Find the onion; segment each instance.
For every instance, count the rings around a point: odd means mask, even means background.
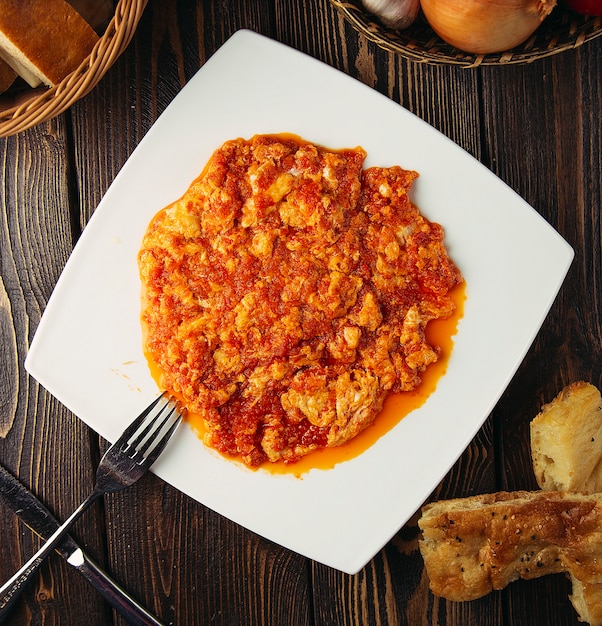
[[[375,15],[384,25],[394,29],[400,30],[408,27],[413,23],[417,16],[420,8],[420,0],[362,0],[363,5],[367,10]]]
[[[421,4],[423,12],[432,29],[446,42],[463,51],[479,54],[485,54],[505,51],[522,43],[529,38],[556,5],[556,0],[422,0]]]

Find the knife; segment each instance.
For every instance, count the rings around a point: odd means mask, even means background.
[[[164,626],[161,622],[133,599],[119,584],[109,577],[94,561],[89,558],[68,534],[55,550],[61,556],[85,578],[104,598],[118,612],[133,626]],[[19,516],[22,522],[41,538],[45,539],[54,533],[60,524],[39,500],[23,485],[4,468],[0,464],[0,500]]]

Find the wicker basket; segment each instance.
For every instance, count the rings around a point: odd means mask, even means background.
[[[437,36],[421,14],[412,26],[405,30],[395,31],[380,24],[375,17],[364,9],[360,0],[330,0],[332,4],[350,23],[354,28],[385,50],[395,52],[412,61],[431,64],[448,64],[464,66],[523,64],[564,51],[576,48],[588,41],[602,35],[602,18],[581,15],[558,6],[526,42],[508,51],[496,54],[478,55],[463,52],[446,43]]]
[[[125,49],[131,40],[148,0],[119,0],[113,17],[89,56],[79,67],[54,87],[29,89],[14,96],[5,96],[0,99],[0,137],[12,135],[52,118],[63,112],[79,99],[88,93],[100,80]]]

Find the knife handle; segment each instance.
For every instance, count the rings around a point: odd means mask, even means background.
[[[42,563],[44,559],[39,557],[29,562],[27,568],[23,569],[15,576],[11,579],[10,584],[5,587],[0,595],[0,622],[3,622],[6,618],[10,609],[19,596],[24,586],[29,582],[30,578],[37,570]]]
[[[114,581],[80,550],[81,558],[76,563],[72,554],[68,562],[79,571],[118,613],[133,626],[165,626],[156,617],[151,614]]]

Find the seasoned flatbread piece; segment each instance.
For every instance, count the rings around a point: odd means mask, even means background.
[[[420,546],[433,594],[455,601],[472,600],[504,587],[518,578],[529,579],[552,573],[566,572],[573,582],[572,602],[582,620],[594,626],[602,624],[602,605],[598,601],[602,587],[602,494],[589,495],[554,492],[534,492],[519,491],[497,493],[437,502],[425,506],[419,524],[423,534]]]

